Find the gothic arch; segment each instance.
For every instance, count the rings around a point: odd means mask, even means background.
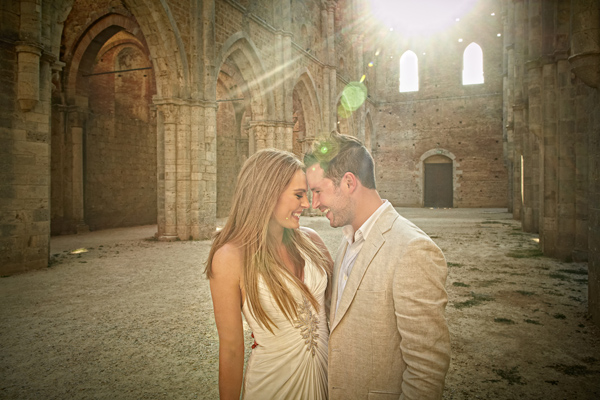
[[[299,70],[299,75],[295,82],[292,96],[294,105],[294,124],[293,136],[294,142],[292,147],[294,152],[299,156],[307,150],[306,145],[310,145],[310,141],[319,135],[322,129],[322,120],[320,116],[321,104],[318,97],[314,82],[307,69]]]
[[[97,54],[105,43],[108,40],[117,33],[124,30],[134,36],[143,46],[147,48],[145,39],[141,33],[138,25],[129,17],[125,15],[112,13],[95,20],[76,42],[74,46],[65,58],[67,64],[65,74],[64,90],[69,103],[73,103],[77,94],[77,88],[79,76],[91,70]]]
[[[241,74],[246,86],[243,90],[248,90],[251,96],[250,103],[253,120],[266,120],[271,118],[274,113],[274,101],[271,93],[267,92],[267,88],[271,87],[270,78],[267,74],[259,54],[260,52],[246,32],[237,32],[226,40],[216,58],[217,71],[221,70],[223,64],[227,59],[231,59],[235,63]],[[216,80],[212,84],[211,92],[216,90]]]
[[[136,19],[143,34],[147,41],[153,67],[156,78],[156,84],[157,96],[161,98],[189,98],[192,85],[190,78],[189,67],[186,50],[176,21],[166,1],[140,0],[123,0],[127,5]],[[177,85],[172,83],[181,82]]]

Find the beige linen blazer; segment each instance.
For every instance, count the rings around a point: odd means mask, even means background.
[[[372,229],[357,258],[342,294],[337,313],[335,307],[337,300],[337,279],[347,245],[345,238],[336,256],[332,283],[333,289],[331,303],[329,353],[329,396],[331,400],[364,399],[441,399],[445,377],[450,361],[450,348],[449,333],[444,313],[447,300],[445,285],[447,266],[442,252],[424,232],[402,216],[389,204]]]

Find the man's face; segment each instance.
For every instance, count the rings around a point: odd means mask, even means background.
[[[329,219],[331,227],[341,227],[351,224],[353,219],[354,213],[351,200],[348,194],[340,187],[335,185],[331,179],[324,177],[324,172],[318,163],[307,168],[306,175],[309,187],[312,192],[312,208],[325,212],[326,217]]]

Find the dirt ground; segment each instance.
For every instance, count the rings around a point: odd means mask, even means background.
[[[210,241],[158,242],[151,239],[156,229],[155,225],[107,230],[71,236],[53,237],[51,245],[52,263],[50,268],[0,279],[0,399],[218,399],[217,377],[218,343],[207,280],[203,276],[203,265],[210,246]],[[541,256],[537,250],[536,235],[523,233],[518,223],[504,209],[461,209],[439,210],[398,208],[400,213],[414,222],[432,237],[444,251],[449,265],[447,314],[452,340],[452,362],[447,377],[443,399],[600,399],[600,329],[587,319],[587,264],[562,262]],[[318,230],[332,253],[337,248],[342,232],[330,228],[325,217],[302,217],[301,223]],[[72,252],[82,247],[86,252]]]

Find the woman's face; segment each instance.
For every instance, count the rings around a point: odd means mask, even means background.
[[[307,196],[307,186],[305,174],[302,170],[298,170],[294,175],[288,185],[280,196],[272,214],[270,223],[270,227],[275,228],[279,226],[285,228],[292,229],[296,229],[300,226],[299,221],[300,215],[304,209],[308,208],[309,204]]]

